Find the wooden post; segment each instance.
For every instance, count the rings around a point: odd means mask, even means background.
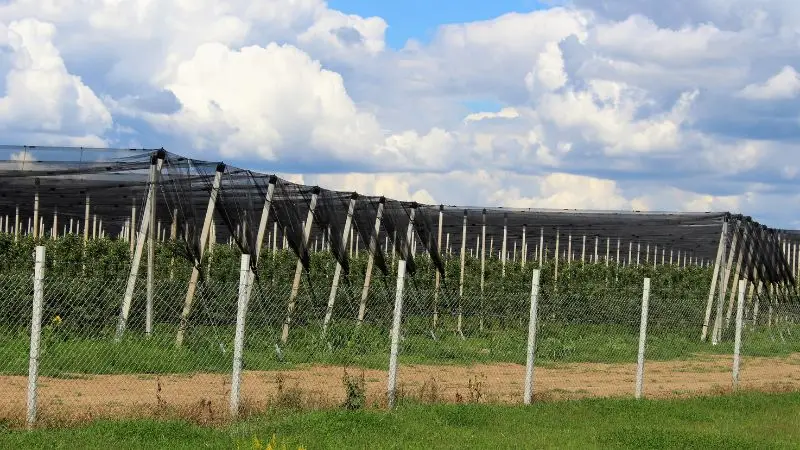
[[[188,324],[188,319],[191,312],[192,304],[195,294],[199,277],[199,272],[206,246],[209,240],[209,235],[221,183],[221,179],[225,169],[225,165],[221,163],[217,166],[211,189],[200,237],[199,254],[194,262],[180,319],[179,327],[176,336],[176,346],[182,346]]]
[[[370,287],[373,268],[374,268],[374,255],[377,251],[378,239],[380,232],[381,223],[385,205],[385,197],[380,197],[375,222],[370,239],[370,252],[367,263],[359,308],[357,325],[360,326],[363,322],[365,316],[366,304]],[[388,248],[388,235],[385,246]]]
[[[152,207],[152,202],[148,199],[145,205],[144,215],[139,233],[125,292],[122,302],[115,338],[115,341],[119,342],[125,330],[133,297],[145,240],[147,235],[150,216],[149,212]],[[157,172],[161,171],[165,155],[163,151],[159,151],[151,160],[150,175],[151,184],[149,189],[154,189],[153,181]]]
[[[403,292],[405,283],[406,257],[401,255],[402,257],[398,263],[398,270],[395,301],[392,326],[391,331],[390,356],[388,380],[388,405],[391,410],[395,407],[397,381],[399,348],[403,301]],[[410,242],[413,237],[414,223],[417,205],[413,204],[411,208],[406,243],[407,247],[406,252],[410,254]]]
[[[331,319],[336,297],[338,290],[339,281],[341,276],[342,267],[341,263],[337,260],[326,310],[323,322],[323,328],[322,335],[325,336]],[[349,238],[352,238],[352,230],[351,226],[353,218],[356,202],[359,194],[353,193],[350,198],[343,231],[342,236],[343,246],[342,251],[344,251],[344,247],[347,245]]]
[[[705,341],[707,337],[714,296],[717,286],[720,270],[720,265],[725,256],[726,244],[726,240],[728,233],[728,220],[727,218],[723,220],[721,233],[718,245],[718,248],[712,274],[712,279],[709,291],[702,329],[701,341]],[[672,262],[672,250],[670,254],[671,264]]]
[[[302,260],[299,254],[295,273],[287,309],[287,315],[282,328],[281,341],[284,345],[288,340],[288,334],[292,315],[296,305],[296,299],[298,295],[303,267]],[[316,186],[312,192],[307,219],[305,222],[302,239],[301,252],[307,248],[308,242],[313,224],[314,211],[316,207],[318,196],[320,189]],[[350,242],[352,247],[352,238]]]

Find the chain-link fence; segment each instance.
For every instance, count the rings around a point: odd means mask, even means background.
[[[179,416],[207,422],[229,418],[240,282],[201,278],[187,310],[187,279],[155,279],[150,300],[144,276],[136,284],[123,334],[118,333],[127,279],[44,274],[37,387],[38,421],[85,420],[97,417]],[[707,299],[671,288],[669,283],[653,283],[645,296],[642,285],[616,284],[614,279],[600,280],[601,288],[589,290],[571,286],[565,277],[557,284],[545,278],[536,289],[537,310],[533,399],[579,398],[593,396],[634,396],[643,298],[649,300],[643,384],[645,397],[669,397],[731,390],[738,298],[742,297],[741,387],[756,389],[796,389],[800,384],[795,374],[800,352],[797,306],[775,301],[766,290],[751,289],[724,302],[718,344],[700,341]],[[386,406],[397,282],[393,276],[375,276],[367,290],[362,281],[343,277],[331,301],[330,286],[303,275],[296,289],[266,277],[254,279],[244,327],[241,388],[238,412],[244,414],[272,407],[307,408]],[[431,290],[430,281],[409,277],[404,284],[402,318],[397,338],[398,364],[396,397],[399,402],[485,402],[522,403],[526,383],[532,292],[531,281],[515,290],[501,289],[487,281],[482,292],[460,292],[453,285]],[[0,413],[13,423],[24,421],[29,395],[29,381],[32,313],[35,302],[34,271],[0,274]]]

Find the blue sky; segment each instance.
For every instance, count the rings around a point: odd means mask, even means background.
[[[53,2],[47,9],[32,1],[8,0],[0,4],[0,132],[9,143],[164,148],[189,156],[274,172],[298,182],[430,203],[522,207],[637,210],[738,211],[776,227],[800,228],[795,211],[800,210],[800,83],[798,38],[800,2],[789,0],[727,0],[723,9],[718,0],[674,0],[668,9],[658,0],[455,1],[277,0],[204,0],[203,4],[170,0]]]
[[[410,38],[425,43],[429,41],[435,33],[438,26],[445,24],[454,24],[491,19],[510,12],[527,12],[544,8],[540,2],[533,0],[505,0],[491,1],[469,0],[443,0],[435,1],[417,0],[395,1],[345,0],[329,0],[328,5],[343,12],[365,16],[378,16],[383,18],[390,24],[386,34],[387,45],[395,49],[401,49]]]

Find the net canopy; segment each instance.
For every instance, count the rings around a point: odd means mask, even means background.
[[[260,238],[262,246],[285,242],[309,271],[309,252],[318,247],[330,250],[345,272],[349,269],[348,246],[356,245],[369,250],[377,269],[387,274],[389,254],[408,260],[408,272],[414,274],[414,255],[427,255],[441,275],[448,277],[442,255],[466,253],[506,257],[513,247],[514,254],[591,258],[629,261],[635,257],[649,260],[683,258],[702,265],[715,263],[721,254],[734,261],[742,259],[743,275],[752,281],[756,279],[795,286],[793,270],[785,249],[800,242],[800,231],[771,229],[746,217],[725,212],[682,213],[524,209],[429,205],[296,184],[275,176],[215,162],[193,159],[159,149],[103,149],[19,146],[0,146],[0,219],[6,234],[27,227],[39,228],[34,217],[47,225],[40,234],[72,232],[86,236],[99,230],[111,237],[137,230],[145,210],[150,186],[154,186],[155,219],[159,234],[181,242],[187,259],[197,262],[202,258],[203,238],[218,242],[230,242],[253,256]],[[208,227],[204,227],[208,210],[213,212]],[[266,210],[268,220],[261,225]]]

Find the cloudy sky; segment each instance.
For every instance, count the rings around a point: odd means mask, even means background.
[[[795,0],[574,0],[570,1],[386,0],[0,0],[0,73],[4,87],[0,103],[0,139],[7,144],[163,147],[175,152],[280,174],[309,184],[434,203],[526,207],[744,212],[774,227],[800,227],[800,156],[796,144],[800,135],[800,3]]]

